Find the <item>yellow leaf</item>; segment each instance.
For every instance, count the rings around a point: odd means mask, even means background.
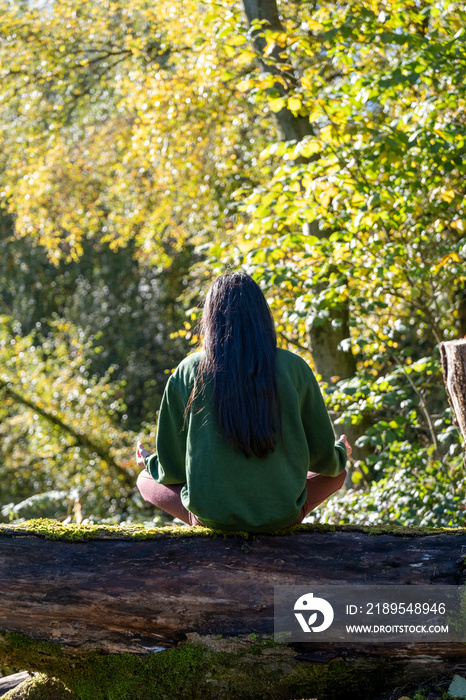
[[[320,31],[323,29],[323,25],[313,20],[307,20],[307,26],[310,31]]]
[[[321,129],[320,133],[320,137],[323,142],[328,142],[332,141],[332,136],[333,126],[334,125],[330,124]]]
[[[272,112],[278,112],[285,107],[286,101],[284,98],[276,98],[269,101],[269,107]]]
[[[360,194],[361,193],[356,192],[353,196],[351,200],[351,204],[357,207],[357,206],[366,202],[365,197]]]
[[[298,144],[295,150],[295,155],[297,156],[301,155],[304,157],[309,157],[312,155],[321,151],[321,144],[316,140]]]
[[[270,75],[265,78],[256,82],[257,86],[260,89],[266,89],[272,87],[273,87],[274,83],[279,82],[284,85],[284,81],[283,78]]]
[[[330,194],[327,192],[325,192],[321,195],[320,200],[320,201],[323,207],[326,208],[327,208],[330,202],[331,198]]]
[[[227,44],[231,46],[240,46],[246,43],[247,41],[246,37],[242,35],[238,35],[234,36],[229,36]]]
[[[432,268],[432,273],[435,274],[443,267],[451,261],[456,262],[461,262],[461,260],[458,254],[456,253],[449,253],[443,257],[439,263]]]
[[[254,85],[254,81],[250,79],[246,79],[241,81],[236,85],[237,90],[240,92],[245,92],[251,89]]]
[[[255,52],[250,49],[246,49],[242,51],[236,56],[236,63],[240,65],[242,65],[246,64],[250,62],[256,58],[256,56]],[[232,47],[228,48],[232,49]]]
[[[239,242],[238,245],[239,250],[244,254],[248,253],[249,252],[257,246],[257,243],[252,239],[248,239],[250,240],[244,240]]]
[[[455,198],[455,193],[453,189],[448,189],[450,190],[443,190],[441,193],[441,198],[449,203]]]
[[[290,97],[288,100],[288,109],[293,112],[298,111],[301,107],[301,99],[298,97]]]
[[[456,220],[451,222],[451,227],[457,230],[463,234],[466,230],[466,221],[464,220]]]

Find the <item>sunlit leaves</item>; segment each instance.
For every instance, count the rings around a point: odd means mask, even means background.
[[[277,237],[286,229],[297,230],[310,223],[322,231],[334,231],[337,238],[330,247],[325,238],[309,239],[307,250],[279,245],[275,248],[273,256],[285,275],[289,258],[297,255],[303,281],[318,264],[322,282],[338,284],[338,274],[326,275],[328,265],[346,272],[354,325],[383,326],[394,322],[397,315],[417,315],[421,333],[432,333],[437,342],[458,332],[452,310],[455,285],[463,280],[461,269],[465,264],[463,220],[464,194],[460,183],[464,180],[465,102],[461,88],[450,94],[444,87],[463,84],[466,77],[466,51],[457,20],[457,7],[427,3],[420,12],[413,12],[399,1],[382,4],[351,3],[340,9],[336,18],[332,3],[300,11],[299,22],[287,22],[287,38],[282,41],[294,66],[299,67],[299,89],[288,97],[287,104],[294,113],[305,110],[314,126],[314,134],[295,144],[277,144],[267,149],[267,156],[275,159],[277,167],[269,182],[248,197],[246,210],[251,222],[243,229],[257,244],[257,252],[248,244],[247,261],[252,267],[259,262],[272,231]],[[279,98],[262,91],[272,110],[284,107]],[[336,242],[347,233],[351,237],[343,244]],[[371,298],[371,303],[358,304],[359,299]],[[258,80],[255,86],[250,89],[262,92]],[[379,308],[381,314],[366,314]],[[298,166],[297,159],[309,161]],[[313,282],[320,278],[313,271]]]
[[[57,261],[62,256],[75,258],[81,254],[83,236],[93,236],[116,247],[136,238],[142,256],[155,258],[161,265],[171,263],[166,241],[175,250],[219,236],[233,214],[228,207],[228,192],[237,187],[239,178],[248,178],[255,130],[251,125],[251,111],[232,81],[244,62],[236,54],[247,40],[240,32],[228,33],[233,56],[225,58],[220,28],[234,16],[230,10],[213,14],[196,2],[175,4],[163,0],[150,6],[141,1],[88,4],[62,0],[48,9],[40,8],[25,12],[22,3],[3,3],[2,40],[0,54],[1,101],[0,106],[0,136],[4,144],[1,159],[0,198],[16,216],[16,234],[33,236],[48,248],[50,257]]]
[[[64,491],[80,501],[87,516],[105,517],[123,511],[131,511],[131,496],[134,471],[133,459],[135,435],[118,427],[112,417],[115,411],[125,411],[118,386],[111,382],[111,371],[103,379],[91,374],[89,356],[93,340],[86,339],[81,331],[62,321],[53,322],[48,338],[40,344],[34,344],[34,334],[23,336],[18,334],[7,318],[2,318],[0,330],[0,389],[3,399],[1,441],[3,469],[2,502],[15,501],[25,493],[43,493],[52,489]],[[116,496],[121,500],[117,508],[110,503]]]
[[[354,386],[335,379],[326,391],[334,411],[352,423],[369,411],[376,423],[366,436],[374,451],[360,482],[399,456],[409,466],[420,450],[424,466],[434,457],[440,462],[457,438],[439,439],[448,429],[441,378],[425,365],[416,375],[414,369],[424,356],[435,362],[435,345],[461,331],[460,305],[465,283],[466,241],[466,129],[464,8],[455,3],[429,2],[414,6],[403,2],[281,3],[280,31],[260,20],[248,25],[240,4],[156,1],[149,6],[141,0],[88,3],[59,0],[48,9],[25,9],[23,3],[2,2],[0,137],[0,199],[16,217],[16,236],[30,236],[47,246],[51,259],[80,257],[87,237],[116,247],[135,240],[137,255],[167,270],[179,252],[189,246],[200,265],[190,270],[187,296],[198,310],[198,294],[226,264],[241,265],[258,279],[274,309],[280,345],[296,349],[312,361],[308,339],[309,324],[323,325],[337,309],[349,308],[351,335],[341,343],[352,347],[359,367]],[[309,126],[302,141],[276,142],[272,119],[284,110]],[[57,359],[57,378],[64,371],[67,383],[74,381]],[[195,336],[190,326],[179,333]],[[89,420],[82,404],[80,420]]]

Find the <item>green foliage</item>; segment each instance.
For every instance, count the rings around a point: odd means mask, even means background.
[[[109,517],[137,511],[141,507],[132,494],[135,469],[125,470],[132,465],[136,435],[132,432],[123,430],[116,425],[112,415],[121,407],[117,384],[111,384],[111,371],[102,379],[89,371],[90,362],[88,356],[93,340],[86,340],[82,331],[63,321],[51,322],[52,333],[38,345],[34,344],[34,334],[27,336],[18,335],[12,322],[4,316],[0,328],[0,389],[3,395],[1,412],[0,445],[3,468],[2,491],[3,517],[45,514],[54,501],[60,515],[66,506],[69,515],[74,505],[78,518],[86,516]]]
[[[422,688],[414,692],[412,700],[455,700],[455,696],[453,696],[449,693],[443,690],[438,686],[436,686],[433,688],[430,687],[426,689]]]
[[[420,493],[436,480],[429,505],[435,523],[456,524],[461,514],[451,492],[464,488],[458,465],[461,445],[445,398],[436,345],[466,333],[466,227],[464,181],[466,174],[466,51],[463,8],[454,3],[359,2],[318,4],[282,2],[277,27],[257,18],[249,22],[239,5],[164,0],[97,3],[57,0],[50,7],[3,1],[0,43],[0,203],[5,213],[0,220],[0,292],[5,320],[0,358],[4,398],[0,431],[4,517],[44,514],[70,518],[73,507],[95,517],[143,517],[128,476],[136,432],[153,440],[156,412],[167,376],[196,337],[192,325],[199,312],[200,297],[215,273],[240,265],[260,282],[274,311],[280,345],[296,350],[312,363],[311,328],[341,326],[347,312],[350,336],[341,343],[354,354],[358,370],[349,378],[336,372],[324,390],[335,424],[360,426],[359,447],[366,452],[352,467],[354,490],[338,501],[347,509],[323,516],[348,522],[415,522],[419,504],[415,497],[404,503],[401,483]],[[303,128],[298,139],[277,142],[273,126],[284,119]]]
[[[350,2],[336,19],[331,5],[304,8],[298,20],[280,40],[286,46],[290,60],[302,68],[299,92],[299,111],[308,114],[314,134],[297,143],[273,145],[264,156],[274,158],[276,167],[271,178],[255,191],[241,191],[250,221],[243,229],[249,250],[243,260],[271,289],[280,286],[280,306],[285,327],[292,338],[298,337],[303,326],[292,323],[310,315],[324,317],[330,308],[349,301],[353,343],[365,346],[362,360],[371,358],[370,352],[382,351],[395,327],[415,327],[413,340],[437,342],[454,337],[461,328],[458,317],[458,295],[464,287],[466,250],[463,191],[465,142],[463,81],[466,74],[464,39],[455,9],[441,9],[429,3],[416,15],[401,3],[394,2],[377,8]],[[314,236],[300,230],[308,223],[313,222]],[[454,101],[444,90],[445,84],[453,87]],[[263,100],[271,100],[267,89],[263,89]],[[264,32],[269,44],[277,38]]]
[[[94,342],[88,343],[86,355],[91,373],[103,377],[112,366],[112,379],[118,381],[121,409],[115,411],[122,426],[138,429],[142,421],[155,418],[169,371],[177,365],[186,352],[186,342],[181,338],[170,338],[170,334],[176,332],[184,319],[178,299],[184,288],[183,279],[190,264],[192,253],[190,247],[172,254],[170,267],[162,268],[138,258],[134,240],[118,251],[112,251],[107,243],[98,244],[87,238],[82,240],[83,254],[79,260],[52,264],[46,254],[46,249],[32,239],[13,239],[14,224],[10,221],[0,232],[0,294],[3,312],[15,319],[15,328],[19,334],[31,334],[35,344],[39,345],[54,332],[53,318],[63,318],[79,327],[83,336]]]
[[[460,527],[464,524],[464,505],[466,498],[466,481],[462,459],[455,460],[447,467],[437,460],[426,461],[422,454],[416,458],[415,452],[395,443],[392,449],[393,458],[391,467],[378,482],[373,482],[363,490],[350,490],[346,494],[333,497],[306,518],[305,522],[345,523],[366,525],[372,522],[374,525],[393,524],[405,526]]]
[[[385,356],[375,356],[372,365],[358,372],[355,376],[327,387],[328,403],[339,416],[335,422],[356,424],[369,414],[372,419],[372,424],[356,444],[369,446],[371,453],[366,460],[355,464],[357,471],[352,479],[356,483],[379,478],[396,463],[401,466],[405,458],[416,459],[417,463],[426,465],[434,458],[445,464],[461,452],[458,429],[452,425],[451,409],[445,406],[445,395],[438,357],[425,357],[413,362],[411,347],[407,353],[387,352]],[[381,375],[373,368],[380,359],[385,360],[385,373]]]
[[[247,100],[237,98],[231,81],[245,63],[226,56],[218,18],[203,3],[160,0],[151,6],[143,0],[117,0],[109,4],[76,3],[72,0],[60,0],[47,9],[4,0],[1,4],[2,20],[0,58],[0,76],[3,98],[0,107],[0,136],[4,144],[0,161],[0,196],[15,216],[18,235],[33,236],[45,246],[52,261],[83,255],[83,239],[87,236],[116,248],[134,239],[142,257],[157,258],[159,266],[169,264],[171,254],[194,241],[199,245],[223,234],[225,225],[231,227],[235,212],[228,193],[253,176],[251,144],[264,133],[263,124],[259,124]]]
[[[430,481],[432,469],[451,476],[440,480],[434,492],[440,510],[444,498],[449,506],[431,516],[442,524],[459,521],[461,514],[450,498],[450,480],[460,479],[457,456],[461,448],[458,432],[453,428],[438,363],[437,344],[466,332],[464,300],[466,247],[464,212],[465,99],[466,57],[463,29],[455,7],[428,3],[415,10],[400,2],[384,3],[350,3],[336,12],[334,4],[302,7],[297,15],[285,4],[282,33],[262,26],[270,74],[284,81],[288,92],[279,96],[251,72],[246,87],[255,101],[276,112],[287,106],[295,116],[307,116],[311,125],[308,135],[298,141],[274,143],[261,154],[268,177],[256,189],[243,188],[238,193],[245,216],[238,232],[237,249],[223,257],[241,263],[261,281],[272,301],[282,342],[306,352],[308,327],[322,325],[344,306],[349,312],[351,337],[343,341],[355,354],[359,371],[347,380],[337,377],[325,390],[337,424],[370,424],[356,444],[369,448],[370,456],[354,464],[353,486],[370,490],[372,511],[360,491],[335,498],[332,522],[343,521],[412,522],[419,507],[414,498],[409,509],[396,506],[406,484],[389,495],[381,482],[370,487],[372,480],[390,479],[395,468],[407,479],[405,465],[417,466],[417,485]],[[289,65],[299,66],[295,83],[280,67],[286,56]],[[273,47],[278,45],[281,49],[278,59]]]

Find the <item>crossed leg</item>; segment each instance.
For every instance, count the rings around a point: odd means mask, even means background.
[[[311,472],[308,472],[306,482],[307,496],[299,517],[293,525],[301,522],[309,513],[343,486],[347,473],[345,469],[342,473],[335,477],[330,477]]]
[[[177,518],[190,525],[201,525],[194,515],[185,508],[181,500],[181,490],[185,484],[167,485],[158,484],[146,470],[140,472],[137,481],[137,486],[144,500],[160,508],[167,513]]]
[[[137,481],[138,488],[144,500],[160,508],[164,511],[190,525],[202,525],[193,514],[184,507],[180,495],[184,484],[170,485],[159,484],[144,470],[139,473]],[[301,522],[314,509],[331,495],[342,487],[346,477],[346,470],[336,477],[328,477],[308,471],[306,482],[307,497],[299,516],[293,525]]]

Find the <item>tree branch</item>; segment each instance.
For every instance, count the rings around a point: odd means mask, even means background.
[[[12,388],[7,381],[0,379],[0,386],[8,396],[17,402],[33,410],[48,421],[61,429],[68,434],[75,438],[77,444],[95,453],[105,462],[124,478],[127,485],[134,486],[133,481],[128,472],[115,461],[110,452],[95,442],[87,436],[77,431],[56,415],[48,411],[35,402],[28,398],[21,395]]]

